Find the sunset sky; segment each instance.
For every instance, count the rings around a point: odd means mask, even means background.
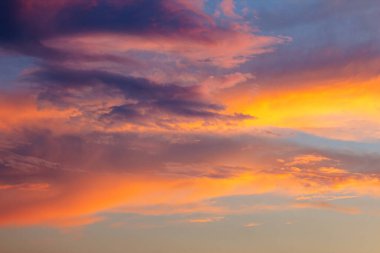
[[[0,0],[0,253],[380,253],[380,3],[374,0],[63,0]]]

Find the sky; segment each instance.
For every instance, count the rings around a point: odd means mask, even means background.
[[[379,253],[380,197],[380,3],[375,0],[55,0],[0,0],[0,253],[187,253],[343,253]]]

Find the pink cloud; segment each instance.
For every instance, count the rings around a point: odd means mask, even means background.
[[[239,31],[197,31],[189,31],[189,35],[194,36],[194,38],[179,37],[173,36],[169,37],[157,36],[142,36],[101,34],[81,35],[51,39],[44,42],[47,46],[64,50],[69,50],[75,53],[84,52],[95,54],[100,52],[102,54],[106,53],[110,54],[121,55],[136,52],[143,52],[150,53],[154,55],[166,55],[172,59],[170,63],[174,63],[179,59],[183,58],[192,62],[192,64],[199,65],[211,64],[223,68],[232,68],[246,62],[254,56],[260,54],[271,52],[274,45],[285,42],[283,38],[257,35],[250,33]]]
[[[223,12],[226,16],[234,18],[238,18],[240,17],[235,11],[235,4],[234,0],[223,0],[220,5],[220,7]]]

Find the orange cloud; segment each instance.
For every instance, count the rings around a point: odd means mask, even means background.
[[[245,224],[244,227],[249,228],[253,228],[257,227],[261,225],[260,223],[253,222],[251,223]]]
[[[325,157],[317,155],[302,155],[294,157],[292,161],[286,163],[286,166],[302,165],[309,164],[314,164],[318,162],[329,160],[327,157]]]
[[[6,187],[0,190],[4,193],[0,198],[0,225],[29,225],[42,224],[56,226],[64,226],[86,224],[103,219],[99,213],[115,210],[129,212],[156,213],[150,208],[157,206],[160,214],[204,211],[215,213],[234,212],[223,208],[212,208],[206,205],[198,205],[192,206],[193,203],[198,203],[215,198],[237,195],[250,195],[270,193],[294,197],[303,196],[341,194],[354,194],[358,196],[380,196],[380,180],[377,176],[354,173],[350,173],[341,169],[332,168],[306,169],[293,170],[289,167],[274,171],[266,171],[254,170],[242,171],[237,174],[222,178],[204,177],[191,177],[160,175],[139,175],[103,173],[78,173],[68,176],[60,183],[56,183],[43,191],[21,191]],[[293,207],[306,207],[305,204],[298,204]],[[162,206],[173,206],[167,209],[158,208]],[[340,209],[340,211],[353,211]]]
[[[191,223],[207,223],[216,222],[224,219],[224,217],[212,217],[208,218],[204,218],[192,219],[186,221],[186,222]]]
[[[21,93],[10,93],[1,91],[0,100],[0,130],[5,131],[9,131],[24,127],[52,127],[52,129],[59,130],[63,124],[70,120],[77,113],[75,109],[68,109],[62,110],[54,108],[39,108],[35,96]]]

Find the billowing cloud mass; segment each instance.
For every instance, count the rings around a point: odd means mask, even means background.
[[[164,235],[189,227],[221,226],[216,230],[226,234],[212,241],[231,238],[240,233],[256,233],[265,239],[275,222],[294,227],[310,213],[321,213],[338,223],[342,217],[377,217],[380,192],[380,158],[379,83],[380,41],[378,25],[380,6],[376,1],[313,1],[298,3],[294,1],[184,0],[1,0],[0,8],[0,238],[32,229],[51,228],[67,231],[80,228],[85,236],[96,234],[100,225],[116,231],[126,224],[140,228],[165,227]],[[19,252],[16,244],[11,241],[4,246],[5,252]],[[268,248],[260,244],[259,252],[279,252],[279,248]],[[312,252],[307,248],[294,248],[293,252]],[[253,252],[249,247],[232,252]],[[342,247],[333,252],[351,252]],[[37,246],[31,246],[32,252],[40,252]],[[305,227],[297,227],[294,231],[305,231]],[[182,252],[173,248],[163,252]],[[216,251],[204,248],[202,252]],[[155,251],[135,250],[142,253]],[[143,235],[140,240],[149,240]]]

